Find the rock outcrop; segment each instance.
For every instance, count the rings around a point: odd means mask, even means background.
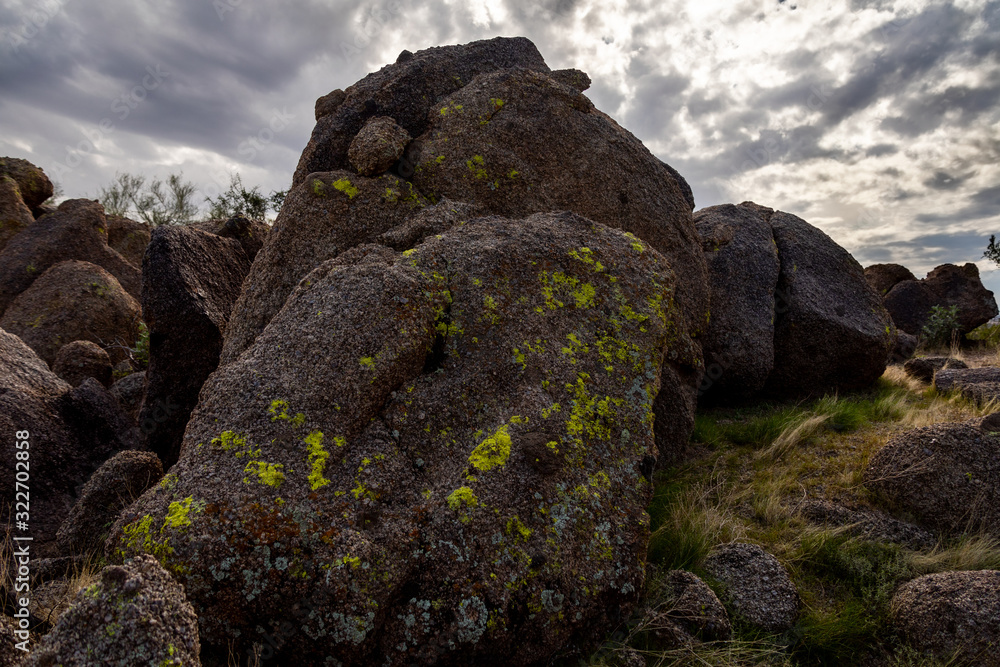
[[[757,395],[762,391],[774,366],[775,291],[779,276],[780,264],[770,224],[771,210],[746,203],[737,206],[729,204],[709,207],[696,212],[694,218],[708,265],[711,290],[711,317],[703,345],[706,373],[699,391],[708,401],[734,402]]]
[[[264,642],[277,660],[338,661],[350,664],[536,664],[571,641],[586,647],[634,604],[642,587],[652,473],[656,460],[652,418],[664,351],[685,364],[695,348],[676,326],[680,313],[671,297],[679,281],[662,255],[635,238],[570,213],[471,220],[400,254],[382,246],[363,245],[320,265],[303,279],[283,307],[245,352],[210,376],[187,428],[179,461],[162,481],[125,512],[107,545],[112,556],[152,552],[177,573],[198,613],[202,641],[215,646]]]
[[[946,393],[957,390],[967,399],[983,405],[1000,398],[1000,368],[992,367],[984,367],[971,369],[955,368],[942,369],[934,374],[934,385],[937,392]]]
[[[188,665],[196,667],[201,664],[197,619],[181,588],[152,556],[140,556],[123,566],[110,566],[102,569],[100,582],[81,590],[70,609],[63,614],[52,631],[43,637],[24,663],[25,667],[42,667],[58,664],[77,667],[96,664],[114,666],[139,665]]]
[[[140,294],[140,271],[107,245],[107,223],[102,206],[96,201],[77,199],[64,201],[56,211],[37,220],[10,240],[0,252],[0,315],[6,310],[12,301],[53,265],[70,260],[80,260],[99,266],[112,275],[132,297],[138,299]]]
[[[898,283],[885,295],[884,302],[897,327],[913,335],[920,335],[934,306],[949,308],[956,305],[959,332],[963,336],[998,315],[999,311],[993,293],[984,288],[976,264],[968,263],[961,267],[951,264],[939,265],[922,280],[904,280]]]
[[[910,359],[903,364],[904,371],[908,376],[923,382],[932,382],[936,372],[946,369],[964,369],[968,366],[961,360],[948,357],[922,357]]]
[[[51,372],[43,361],[16,336],[0,330],[0,428],[11,435],[0,446],[0,485],[3,495],[0,499],[0,524],[5,525],[13,518],[16,473],[25,466],[17,467],[17,452],[26,450],[30,461],[32,554],[38,557],[53,555],[54,541],[59,524],[68,514],[80,490],[93,471],[114,452],[137,447],[137,434],[112,397],[94,380],[88,379],[75,389]]]
[[[264,222],[260,220],[255,220],[242,215],[234,215],[227,219],[213,219],[188,225],[189,228],[195,228],[225,238],[233,239],[239,242],[250,262],[254,261],[255,257],[262,247],[270,231],[270,227]]]
[[[891,621],[909,645],[924,653],[953,662],[957,656],[962,664],[990,667],[1000,667],[1000,653],[996,650],[1000,642],[1000,570],[949,572],[925,575],[902,585],[894,595],[891,604]]]
[[[707,557],[704,564],[705,570],[724,585],[724,589],[721,598],[734,615],[756,627],[768,632],[782,632],[792,627],[797,619],[801,605],[798,593],[787,571],[776,558],[758,545],[745,543],[730,543],[716,548]]]
[[[896,434],[873,456],[864,472],[864,483],[867,488],[884,499],[893,507],[905,511],[921,523],[947,533],[966,532],[984,529],[1000,537],[1000,437],[980,429],[980,419],[966,422],[938,424]]]
[[[706,403],[734,403],[765,393],[785,397],[869,387],[883,372],[897,339],[894,327],[877,294],[866,281],[861,266],[826,234],[796,216],[748,202],[737,205],[720,205],[701,210],[694,215],[708,263],[712,294],[711,318],[704,343],[706,372],[699,391]]]
[[[17,183],[19,192],[26,206],[34,212],[38,209],[43,202],[53,196],[54,189],[51,182],[41,169],[28,161],[20,158],[4,157],[0,159],[0,178],[7,176],[11,178]]]
[[[0,251],[7,244],[10,239],[35,221],[31,211],[25,204],[22,198],[16,182],[8,176],[0,176]]]
[[[184,429],[204,381],[218,365],[223,339],[230,314],[250,265],[241,244],[235,240],[184,227],[160,227],[154,231],[143,262],[142,314],[150,333],[149,358],[143,403],[139,417],[144,443],[161,458],[167,468],[177,460]]]
[[[138,302],[124,290],[115,277],[97,265],[82,261],[70,260],[53,265],[11,302],[0,319],[0,327],[18,336],[50,365],[54,364],[59,349],[74,341],[91,341],[105,350],[113,363],[121,361],[129,355],[125,348],[133,345],[138,337],[141,312]]]
[[[875,290],[879,295],[883,297],[894,287],[899,283],[905,281],[913,281],[917,280],[910,270],[905,267],[898,264],[887,263],[871,265],[864,269],[864,275],[866,280]]]
[[[110,387],[112,383],[112,365],[110,357],[107,352],[95,343],[88,341],[81,341],[77,340],[67,344],[60,348],[52,365],[52,371],[72,386],[77,387],[88,377],[93,378],[106,387]]]

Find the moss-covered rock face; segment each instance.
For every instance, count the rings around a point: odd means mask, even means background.
[[[52,631],[33,649],[24,665],[33,667],[48,665],[106,665],[110,667],[175,667],[200,665],[197,619],[181,588],[153,557],[142,555],[121,567],[112,565],[102,571],[100,581],[80,591],[70,609],[62,615]]]
[[[363,664],[527,664],[543,661],[571,640],[587,644],[634,603],[642,586],[648,527],[649,474],[656,461],[652,424],[664,349],[681,358],[692,346],[676,324],[675,277],[663,257],[636,238],[573,214],[538,214],[525,219],[475,218],[400,254],[382,246],[360,246],[308,274],[252,346],[209,379],[187,429],[179,464],[121,517],[108,543],[109,556],[154,553],[183,584],[198,612],[202,641],[218,646],[260,642],[285,660]]]

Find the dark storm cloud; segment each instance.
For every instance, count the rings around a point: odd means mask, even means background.
[[[935,190],[944,191],[953,191],[958,189],[964,185],[967,181],[976,174],[972,173],[963,175],[953,174],[943,171],[936,171],[932,177],[927,179],[923,183],[925,186]]]

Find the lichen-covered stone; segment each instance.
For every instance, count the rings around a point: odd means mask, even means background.
[[[959,533],[982,528],[1000,537],[1000,437],[980,428],[981,418],[962,423],[945,423],[909,430],[892,436],[881,449],[873,455],[863,475],[865,487],[887,500],[891,507],[908,512],[920,523],[948,533]]]
[[[138,324],[141,318],[141,310],[137,301],[127,293],[113,276],[99,266],[83,261],[70,260],[55,265],[47,270],[12,302],[0,318],[0,328],[17,335],[50,365],[54,364],[58,352],[63,346],[75,341],[90,341],[103,347],[114,364],[122,360],[129,355],[125,348],[134,344],[139,334]]]
[[[535,664],[569,643],[589,646],[636,602],[643,584],[652,470],[656,461],[652,419],[664,350],[679,357],[691,352],[672,298],[678,282],[664,257],[634,237],[568,213],[534,215],[522,220],[487,218],[473,219],[400,254],[381,246],[359,246],[309,273],[249,349],[209,378],[187,428],[180,459],[163,480],[123,514],[107,544],[110,557],[153,552],[178,577],[198,611],[202,641],[218,647],[233,639],[241,650],[260,641],[277,661],[358,664]]]
[[[62,614],[52,631],[43,637],[25,662],[25,667],[60,665],[67,667],[87,667],[100,664],[109,667],[140,667],[197,666],[201,664],[197,619],[181,588],[153,557],[143,555],[121,566],[110,566],[102,570],[100,581],[81,590],[69,610]]]
[[[29,209],[35,210],[46,200],[52,196],[54,191],[52,183],[41,169],[28,161],[20,158],[2,157],[0,161],[0,177],[9,176],[16,182],[24,202]]]
[[[111,527],[122,510],[130,504],[163,476],[163,467],[158,457],[152,452],[130,450],[120,452],[103,463],[86,483],[77,501],[57,532],[57,541],[63,553],[72,554],[100,553]]]
[[[780,264],[769,221],[772,211],[749,203],[738,205],[727,204],[709,207],[695,213],[694,222],[700,236],[708,265],[711,288],[711,317],[703,345],[706,373],[700,388],[701,401],[729,403],[747,399],[761,392],[774,365],[775,289],[778,281]]]
[[[720,597],[736,617],[767,632],[782,632],[792,627],[797,619],[801,605],[798,593],[786,569],[777,559],[758,545],[745,543],[732,543],[716,547],[706,559],[704,565],[706,571],[725,586]]]
[[[0,176],[0,251],[6,245],[8,241],[25,228],[35,221],[31,211],[25,204],[22,199],[16,182],[8,176]]]
[[[988,570],[937,573],[923,576],[902,585],[896,592],[890,605],[892,623],[910,646],[953,664],[957,656],[960,664],[994,667],[1000,666],[1000,593],[1000,571]]]
[[[140,294],[140,271],[108,246],[107,223],[102,206],[96,201],[81,199],[63,201],[56,212],[40,218],[15,236],[0,251],[0,315],[6,310],[11,302],[48,269],[58,263],[70,260],[81,260],[99,266],[112,275],[132,297],[138,299]]]
[[[94,342],[77,340],[62,346],[57,353],[51,369],[57,375],[75,387],[80,385],[86,378],[91,377],[106,387],[110,387],[112,383],[112,365],[110,357],[107,352]]]
[[[379,116],[369,120],[352,141],[349,147],[348,155],[351,165],[363,176],[375,176],[385,172],[399,161],[412,138],[406,130],[395,123],[391,117]]]
[[[252,264],[227,328],[220,363],[224,365],[236,359],[252,342],[281,308],[288,296],[303,277],[320,264],[355,246],[373,242],[382,234],[400,225],[429,203],[410,183],[388,174],[375,178],[362,177],[351,170],[312,174],[308,181],[292,188],[288,195],[263,247]]]
[[[168,468],[176,461],[186,423],[205,380],[218,365],[224,337],[230,314],[251,265],[239,241],[190,228],[162,226],[154,230],[143,264],[142,315],[150,333],[149,358],[143,402],[138,421],[146,447],[157,454]]]

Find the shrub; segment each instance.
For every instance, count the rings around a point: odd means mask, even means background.
[[[951,341],[954,332],[958,330],[958,306],[945,307],[937,305],[931,308],[927,322],[922,329],[926,342],[933,345],[948,345]]]

